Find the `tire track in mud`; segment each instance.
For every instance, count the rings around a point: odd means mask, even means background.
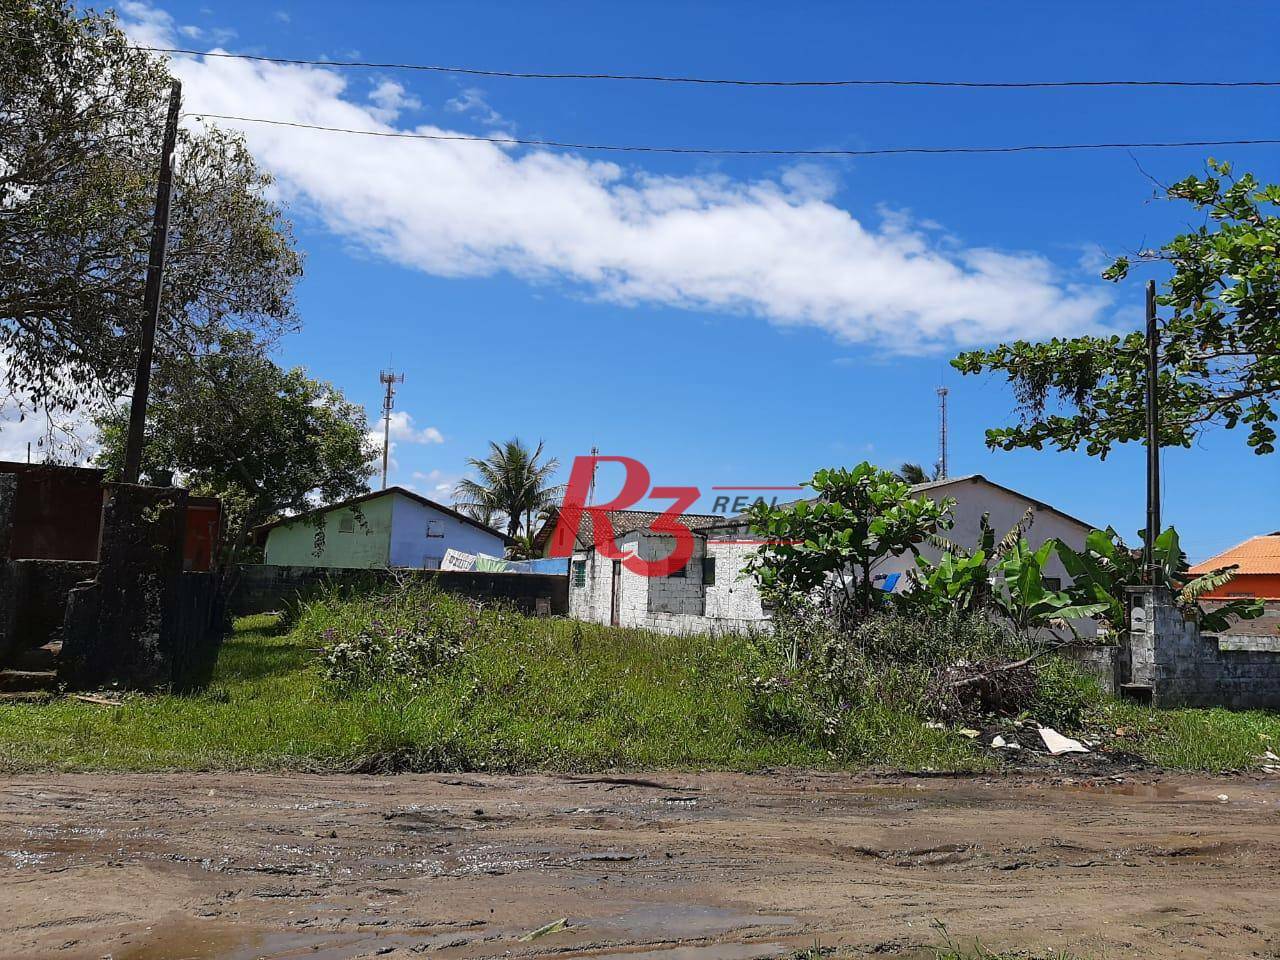
[[[0,924],[7,957],[125,958],[439,956],[445,960],[495,957],[588,956],[601,960],[742,960],[784,954],[814,943],[903,957],[937,938],[930,925],[940,920],[956,938],[979,936],[991,947],[1066,949],[1110,958],[1276,956],[1280,938],[1272,907],[1280,875],[1280,783],[1149,776],[1130,782],[1033,777],[923,778],[784,772],[760,776],[670,773],[600,777],[156,775],[11,777],[0,782]],[[566,924],[535,939],[521,939],[561,917]]]

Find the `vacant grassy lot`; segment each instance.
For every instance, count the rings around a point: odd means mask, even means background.
[[[740,673],[746,651],[742,644],[572,625],[564,621],[524,620],[516,636],[487,638],[434,681],[414,689],[378,687],[343,692],[323,680],[312,634],[302,628],[280,633],[272,616],[242,619],[224,645],[211,685],[194,696],[130,696],[121,706],[104,706],[71,699],[0,707],[0,762],[9,768],[124,769],[383,768],[572,770],[659,767],[752,769],[774,765],[832,766],[838,762],[817,744],[755,732],[747,718],[748,701]],[[884,710],[866,718],[868,753],[852,761],[905,767],[976,768],[986,765],[963,739],[925,728],[911,716]]]
[[[224,646],[211,685],[193,696],[130,696],[118,707],[67,699],[0,707],[0,766],[9,770],[38,768],[150,770],[162,769],[559,770],[682,768],[753,770],[771,766],[872,767],[918,770],[990,770],[997,762],[957,731],[931,729],[909,711],[873,701],[851,707],[840,748],[833,750],[805,731],[765,731],[752,715],[748,683],[758,651],[744,639],[676,638],[569,622],[504,616],[498,628],[466,644],[464,654],[422,683],[339,688],[324,679],[319,653],[327,623],[352,613],[330,607],[326,619],[306,616],[288,631],[272,616],[242,619]],[[1258,753],[1280,744],[1280,716],[1220,711],[1152,711],[1103,701],[1098,706],[1094,729],[1122,731],[1116,746],[1168,766],[1217,772],[1256,766]]]

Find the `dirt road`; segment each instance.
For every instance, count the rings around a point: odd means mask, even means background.
[[[0,957],[171,958],[587,956],[633,960],[750,960],[820,944],[888,956],[912,956],[939,937],[930,922],[941,920],[958,939],[980,935],[990,947],[1057,948],[1097,957],[1280,957],[1280,783],[1164,777],[1124,781],[1009,778],[923,779],[795,773],[763,776],[668,774],[633,777],[137,775],[133,776],[46,775],[0,779]],[[566,927],[531,940],[519,938],[562,917]]]

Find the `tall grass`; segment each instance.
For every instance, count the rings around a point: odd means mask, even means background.
[[[995,761],[959,733],[926,727],[918,704],[890,697],[859,696],[839,705],[840,736],[832,737],[810,718],[764,718],[750,678],[783,673],[770,646],[744,637],[670,636],[556,619],[527,618],[502,609],[476,611],[452,598],[418,598],[432,607],[427,614],[390,596],[324,597],[305,604],[290,625],[268,616],[242,619],[224,645],[208,688],[192,695],[131,695],[116,707],[61,697],[46,704],[0,704],[0,767],[7,769],[213,769],[574,771],[658,768],[757,770],[780,766],[955,771],[993,768]],[[1254,766],[1256,755],[1280,742],[1280,718],[1267,714],[1231,714],[1224,711],[1140,711],[1128,706],[1099,704],[1105,723],[1128,726],[1125,748],[1168,764],[1207,771]],[[373,673],[354,682],[338,682],[323,650],[369,629],[376,620],[383,638],[448,628],[447,656],[434,647],[411,682]]]
[[[388,682],[343,687],[325,679],[320,652],[328,639],[392,614],[385,597],[325,599],[307,605],[287,632],[269,617],[242,620],[225,643],[209,687],[194,696],[132,695],[117,707],[70,700],[0,706],[0,764],[10,769],[44,767],[75,769],[253,769],[588,770],[668,767],[754,770],[774,766],[840,766],[853,759],[833,755],[811,738],[765,732],[750,724],[743,665],[754,653],[743,638],[675,637],[555,619],[534,619],[495,609],[483,613],[484,626],[466,640],[464,655],[416,685]],[[964,739],[926,728],[908,714],[886,707],[864,718],[866,746],[855,762],[916,769],[984,766],[984,762]]]

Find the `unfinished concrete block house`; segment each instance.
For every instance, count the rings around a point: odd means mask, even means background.
[[[758,547],[742,519],[722,515],[686,514],[679,519],[695,533],[694,555],[686,567],[665,578],[652,578],[631,572],[618,560],[610,560],[595,550],[596,534],[590,514],[583,515],[570,566],[569,599],[570,615],[583,620],[670,633],[719,632],[769,628],[770,617],[752,580],[742,572],[747,560]],[[1049,505],[975,474],[917,485],[912,490],[929,499],[953,498],[955,524],[949,536],[965,546],[977,543],[984,513],[999,532],[1011,527],[1030,510],[1035,519],[1026,537],[1035,547],[1054,537],[1080,550],[1092,526]],[[638,511],[609,511],[618,547],[643,559],[658,559],[671,552],[672,538],[648,530],[657,513]],[[891,576],[915,568],[912,556],[888,559],[875,571],[891,584]],[[1065,584],[1071,581],[1055,556],[1050,563],[1049,575]],[[935,560],[941,551],[928,543],[919,545],[921,554]],[[547,524],[539,540],[548,544],[554,524]],[[900,577],[896,589],[903,589],[908,582]]]

